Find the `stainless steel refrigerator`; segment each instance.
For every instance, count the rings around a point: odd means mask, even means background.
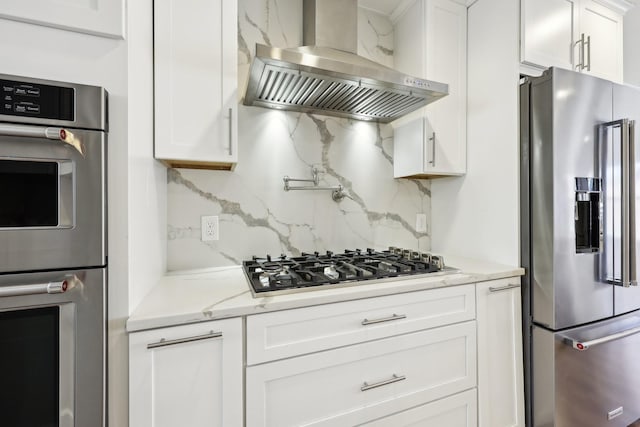
[[[527,426],[583,427],[640,426],[640,288],[637,282],[637,269],[640,253],[640,197],[640,150],[634,143],[640,140],[636,120],[640,119],[640,90],[572,71],[550,68],[540,77],[523,79],[520,86],[521,118],[521,255],[526,274],[523,278],[523,306],[527,411]]]

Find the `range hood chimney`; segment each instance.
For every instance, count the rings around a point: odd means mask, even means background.
[[[244,104],[272,108],[342,117],[361,120],[374,120],[387,123],[441,98],[448,94],[448,85],[407,75],[357,55],[357,0],[303,0],[303,47],[284,49],[256,44],[256,54],[251,65]]]

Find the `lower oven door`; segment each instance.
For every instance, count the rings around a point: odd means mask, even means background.
[[[587,325],[557,332],[534,326],[533,331],[533,407],[533,427],[624,427],[640,425],[640,371],[638,367],[638,356],[640,352],[640,313],[633,312],[626,315]]]
[[[2,420],[0,424],[15,427],[61,427],[104,426],[105,350],[105,311],[104,302],[106,278],[106,269],[94,269],[11,275],[0,275],[0,385],[0,412]]]

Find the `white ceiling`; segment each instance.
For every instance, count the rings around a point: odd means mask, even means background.
[[[384,15],[390,15],[396,7],[400,4],[402,0],[358,0],[358,6],[373,10],[380,13]]]

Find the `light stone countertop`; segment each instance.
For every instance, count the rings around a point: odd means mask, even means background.
[[[352,282],[343,287],[334,287],[282,295],[254,298],[241,266],[224,267],[173,272],[167,274],[142,301],[127,321],[127,330],[131,332],[157,328],[267,312],[399,293],[459,285],[523,275],[525,270],[519,267],[509,266],[452,256],[444,256],[448,266],[456,268],[460,272],[443,275],[417,275],[362,282]]]

